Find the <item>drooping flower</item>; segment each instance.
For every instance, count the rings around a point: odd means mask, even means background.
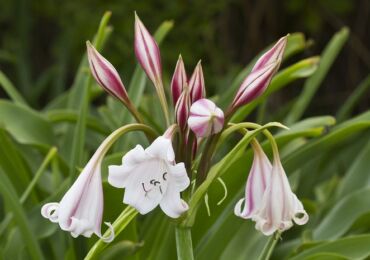
[[[173,104],[176,105],[179,98],[184,88],[187,83],[187,77],[183,60],[182,59],[181,55],[180,55],[175,68],[171,83],[171,91],[173,100]]]
[[[108,137],[97,150],[78,177],[77,179],[59,203],[54,202],[46,204],[42,207],[41,212],[42,216],[49,219],[51,222],[58,223],[62,230],[70,232],[73,237],[77,237],[81,235],[89,238],[94,233],[106,242],[111,242],[114,237],[114,230],[110,223],[106,222],[104,223],[110,228],[111,232],[109,237],[102,237],[101,230],[101,225],[103,213],[103,193],[101,175],[101,163],[110,140]]]
[[[287,40],[287,36],[280,39],[273,47],[259,58],[252,69],[251,73],[248,75],[242,83],[231,105],[231,109],[235,110],[235,108],[239,107],[246,104],[250,102],[262,94],[266,89],[270,83],[272,78],[279,68],[281,63],[286,45]]]
[[[253,162],[248,176],[247,183],[245,189],[245,197],[239,200],[235,207],[234,214],[245,219],[251,219],[258,210],[261,204],[263,196],[265,192],[267,184],[270,183],[272,166],[267,156],[263,151],[261,146],[256,141],[252,141],[252,146],[254,154]],[[244,208],[241,207],[244,202]]]
[[[205,88],[204,77],[202,68],[201,63],[201,61],[199,61],[189,81],[190,94],[191,98],[191,102],[193,103],[198,100],[204,98],[206,94],[205,93]]]
[[[195,133],[197,137],[206,137],[219,132],[222,130],[224,122],[224,115],[223,111],[219,108],[211,101],[207,99],[200,99],[193,103],[190,109],[190,115],[188,119],[188,124],[191,130]]]
[[[122,82],[120,77],[117,71],[112,64],[99,53],[93,46],[90,42],[87,42],[87,49],[88,59],[90,67],[91,72],[98,84],[109,93],[117,98],[123,102],[127,106],[130,102],[129,98],[124,85]]]
[[[135,54],[141,66],[144,70],[148,76],[157,88],[162,86],[162,68],[161,64],[160,51],[158,45],[152,35],[151,35],[135,12],[135,39],[134,46]]]
[[[175,163],[175,155],[172,146],[171,140],[161,136],[156,139],[149,147],[144,150],[142,146],[138,145],[126,154],[122,159],[122,165],[117,165],[109,166],[108,182],[113,186],[119,188],[125,188],[123,202],[130,205],[138,210],[141,214],[145,214],[149,212],[159,205],[166,215],[172,218],[177,218],[188,209],[187,203],[181,199],[180,192],[185,190],[189,186],[190,182],[183,163]]]
[[[309,219],[308,215],[304,209],[302,204],[297,197],[292,191],[287,177],[281,163],[278,155],[274,154],[274,160],[271,172],[267,172],[271,166],[267,161],[266,155],[262,155],[262,149],[258,151],[254,148],[257,153],[254,160],[250,177],[248,178],[246,190],[246,198],[237,203],[234,210],[236,215],[246,219],[250,218],[256,222],[256,229],[268,236],[277,231],[281,232],[287,230],[293,226],[293,221],[299,225],[304,225]],[[241,209],[243,201],[245,202],[243,211]],[[256,156],[261,157],[256,160]]]
[[[185,85],[184,89],[177,102],[175,108],[176,121],[179,126],[179,128],[183,131],[185,130],[187,126],[187,122],[189,115],[191,103],[189,88]]]

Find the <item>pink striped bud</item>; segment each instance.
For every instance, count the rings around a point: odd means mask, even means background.
[[[287,40],[287,36],[280,39],[275,45],[258,59],[251,72],[245,79],[242,83],[232,103],[232,109],[234,109],[250,102],[262,94],[267,88],[272,78],[279,68],[284,52],[286,45]]]
[[[191,98],[191,102],[193,103],[198,100],[203,98],[206,96],[205,91],[205,86],[203,73],[201,63],[201,61],[199,61],[189,81],[189,85]]]
[[[186,86],[185,86],[183,91],[178,100],[175,107],[175,111],[177,123],[182,131],[186,129],[187,124],[187,120],[189,116],[190,104],[191,106],[190,99],[190,95],[189,88]]]
[[[135,39],[134,46],[135,54],[141,66],[144,70],[148,76],[157,88],[162,86],[162,69],[161,64],[160,51],[158,46],[155,40],[146,28],[139,18],[135,12]]]
[[[178,60],[176,66],[172,79],[171,84],[171,91],[172,93],[173,103],[175,106],[187,82],[187,77],[184,64],[181,55],[180,55]]]
[[[224,115],[223,111],[219,108],[211,101],[207,99],[200,99],[191,105],[190,111],[190,115],[188,120],[188,124],[191,130],[195,133],[197,137],[207,137],[213,134],[215,134],[221,131],[223,127],[224,123]]]
[[[110,94],[114,96],[120,100],[126,105],[130,103],[130,101],[125,88],[117,71],[110,62],[103,57],[92,45],[88,40],[87,45],[87,54],[91,72],[98,84],[103,88]]]

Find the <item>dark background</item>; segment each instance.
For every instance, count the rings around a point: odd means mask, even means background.
[[[164,20],[174,20],[175,26],[163,43],[161,49],[165,77],[169,78],[173,71],[179,52],[183,56],[189,74],[198,60],[202,59],[208,93],[214,93],[225,88],[238,71],[265,47],[287,33],[300,31],[313,41],[313,45],[298,58],[319,54],[335,32],[345,25],[351,29],[350,39],[334,64],[309,109],[308,114],[333,114],[353,90],[370,72],[370,33],[369,24],[370,1],[366,0],[353,1],[349,0],[275,0],[244,1],[240,0],[221,0],[171,1],[161,0],[151,1],[117,0],[104,1],[90,0],[66,0],[62,1],[42,0],[35,1],[19,0],[0,0],[0,70],[4,72],[33,106],[39,109],[70,87],[79,62],[85,51],[85,41],[92,38],[104,11],[111,10],[113,14],[110,24],[115,28],[105,48],[103,54],[116,66],[127,86],[136,63],[133,50],[133,37],[134,9],[152,33]],[[275,102],[282,102],[298,95],[300,88],[288,88],[279,94]],[[370,101],[369,94],[357,105],[355,113],[368,109]],[[5,97],[4,93],[0,91],[0,96]]]

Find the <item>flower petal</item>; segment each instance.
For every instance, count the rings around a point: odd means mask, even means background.
[[[126,187],[133,169],[135,167],[140,163],[146,159],[147,157],[144,150],[142,146],[138,145],[136,147],[125,154],[122,159],[122,165],[116,166],[118,165],[113,165],[109,166],[108,183],[115,187],[119,188],[123,188]]]
[[[183,213],[188,210],[189,207],[188,207],[187,203],[180,198],[180,193],[176,191],[174,186],[169,185],[165,194],[162,199],[160,203],[161,208],[165,214],[172,218],[177,218]]]
[[[171,178],[169,186],[170,185],[175,187],[178,192],[184,191],[190,184],[190,180],[187,174],[186,169],[184,163],[179,163],[173,166],[171,165],[169,165],[170,178]]]
[[[153,142],[149,147],[145,149],[145,152],[153,157],[171,162],[174,161],[175,157],[174,150],[173,152],[172,144],[171,140],[161,136],[154,140]]]

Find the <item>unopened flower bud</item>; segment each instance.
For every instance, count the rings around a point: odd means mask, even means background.
[[[188,120],[188,124],[191,130],[195,133],[197,137],[207,137],[213,134],[215,134],[221,131],[223,127],[224,121],[224,115],[223,111],[219,108],[211,101],[207,99],[200,99],[191,105],[190,111],[190,115]]]
[[[87,49],[88,59],[90,67],[92,74],[99,85],[106,90],[106,91],[120,100],[126,105],[130,103],[126,90],[117,71],[111,63],[106,59],[94,48],[90,42],[87,42]]]
[[[134,48],[136,56],[141,66],[154,84],[156,88],[161,87],[162,85],[162,69],[161,64],[160,51],[158,45],[153,37],[148,31],[135,12],[135,37]]]
[[[171,84],[171,91],[172,93],[173,103],[175,106],[185,86],[187,81],[187,77],[184,64],[181,55],[180,55],[178,60],[176,66],[172,79]]]
[[[204,77],[202,68],[201,63],[201,61],[199,61],[189,81],[189,85],[191,98],[191,102],[193,103],[198,100],[204,98],[205,98],[205,88]]]
[[[251,72],[245,79],[242,83],[232,103],[231,109],[234,109],[250,102],[262,94],[267,88],[272,78],[279,68],[281,63],[287,40],[287,36],[280,39],[275,45],[258,59]]]
[[[176,119],[180,129],[183,130],[185,130],[188,117],[189,117],[190,105],[191,105],[190,100],[190,94],[189,90],[187,86],[186,85],[176,104],[175,109]]]

